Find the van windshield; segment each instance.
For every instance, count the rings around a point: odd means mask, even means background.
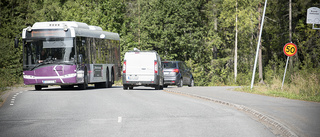
[[[174,62],[163,62],[164,66],[164,68],[176,68],[176,63]]]

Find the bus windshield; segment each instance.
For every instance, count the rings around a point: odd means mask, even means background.
[[[75,50],[73,45],[73,38],[46,38],[44,39],[27,39],[25,42],[23,53],[23,66],[24,70],[31,70],[36,68],[36,67],[48,64],[74,64],[75,62],[74,58],[75,54]]]

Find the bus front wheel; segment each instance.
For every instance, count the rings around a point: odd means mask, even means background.
[[[41,90],[42,88],[42,86],[40,85],[35,85],[35,90]]]
[[[87,70],[85,69],[84,79],[84,83],[79,85],[78,86],[79,89],[83,90],[87,89],[88,85],[88,79],[87,74]]]

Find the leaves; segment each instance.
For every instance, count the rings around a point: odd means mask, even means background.
[[[76,21],[98,26],[104,30],[119,33],[121,38],[121,51],[122,57],[126,51],[136,48],[143,50],[156,50],[164,60],[183,60],[193,69],[196,85],[246,85],[251,77],[256,46],[258,41],[259,19],[262,15],[264,0],[150,0],[146,1],[140,0],[14,0],[1,0],[0,5],[0,33],[1,47],[0,61],[1,77],[12,77],[11,81],[17,81],[21,79],[22,49],[13,49],[14,38],[21,36],[22,29],[41,21]],[[282,49],[285,43],[288,43],[288,0],[274,0],[268,2],[262,37],[263,62],[266,82],[273,80],[272,76],[284,73],[281,69],[284,64],[286,57],[283,53]],[[320,7],[319,0],[306,0],[292,2],[293,16],[293,41],[298,47],[298,53],[293,59],[294,71],[305,70],[312,70],[320,67],[320,36],[318,30],[313,30],[311,25],[305,24],[307,7]],[[238,73],[240,82],[234,83],[233,79],[235,28],[235,18],[237,14],[238,20]]]

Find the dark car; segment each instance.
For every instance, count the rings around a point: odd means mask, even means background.
[[[190,71],[191,69],[186,66],[184,62],[180,61],[164,61],[163,64],[164,70],[163,68],[164,74],[164,87],[166,87],[169,85],[177,85],[178,87],[182,87],[183,85],[187,85],[190,87],[194,86],[194,81],[192,73]]]

